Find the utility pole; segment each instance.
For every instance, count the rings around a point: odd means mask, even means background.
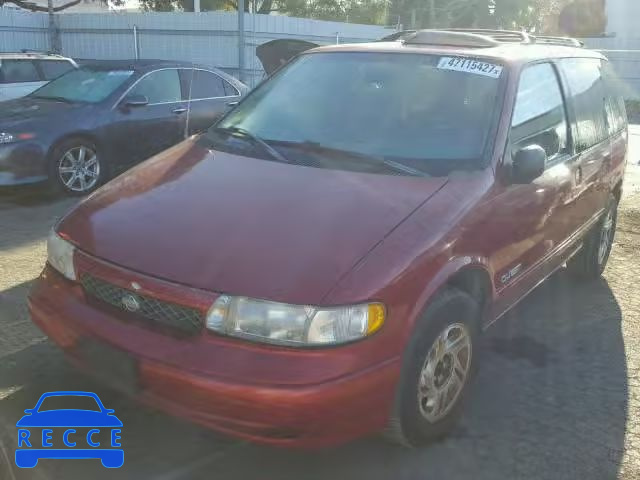
[[[245,29],[244,24],[245,0],[238,0],[238,57],[239,79],[240,81],[245,82]]]
[[[54,12],[53,8],[53,0],[47,0],[48,16],[49,43],[50,50],[56,53],[59,53],[57,49],[57,40],[55,20]]]

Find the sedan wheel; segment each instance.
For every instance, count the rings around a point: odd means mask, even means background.
[[[62,155],[57,164],[57,171],[59,179],[65,189],[71,192],[78,193],[85,193],[90,191],[96,187],[100,178],[100,173],[101,166],[97,154],[95,150],[85,145],[79,145],[66,150]]]

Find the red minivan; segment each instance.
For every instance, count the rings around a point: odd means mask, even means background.
[[[418,31],[400,41],[324,47],[305,52],[280,69],[209,130],[158,155],[97,190],[62,219],[48,238],[48,263],[29,295],[32,319],[76,363],[143,402],[223,432],[263,443],[308,447],[333,444],[385,429],[401,443],[417,445],[443,435],[458,417],[477,361],[480,333],[562,265],[582,279],[601,275],[611,248],[627,153],[627,120],[608,60],[568,39],[538,38],[512,32]]]

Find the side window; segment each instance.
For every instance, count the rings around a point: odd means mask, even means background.
[[[624,102],[622,82],[616,74],[611,66],[608,62],[603,61],[603,75],[606,89],[605,108],[608,131],[610,135],[617,133],[624,129],[627,125],[626,110]]]
[[[135,85],[129,93],[129,95],[145,95],[149,100],[149,104],[163,103],[180,101],[182,98],[180,82],[177,69],[167,69],[155,71],[147,75]]]
[[[33,62],[27,59],[20,59],[18,60],[2,60],[0,63],[0,83],[14,83],[37,82],[42,81]]]
[[[556,72],[551,64],[545,63],[526,67],[521,73],[512,122],[510,140],[514,152],[527,146],[536,144],[544,148],[549,159],[553,159],[558,155],[567,151],[568,141],[568,125],[561,91]]]
[[[222,80],[224,86],[225,96],[239,96],[240,92],[232,85],[228,82],[224,80]]]
[[[49,81],[54,79],[71,70],[74,69],[73,64],[65,60],[39,60],[37,62],[45,80]]]
[[[191,99],[202,99],[220,97],[225,96],[223,81],[218,75],[207,71],[194,69],[193,72],[193,79],[191,87]],[[187,79],[187,84],[190,80],[190,71],[186,71]]]
[[[602,74],[602,68],[600,60],[575,58],[573,59],[561,59],[559,63],[566,76],[571,102],[575,111],[576,123],[576,151],[582,151],[599,143],[608,137],[608,130],[606,122],[605,103],[606,91]]]

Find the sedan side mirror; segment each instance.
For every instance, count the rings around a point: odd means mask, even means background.
[[[126,97],[121,104],[125,107],[138,107],[145,106],[149,104],[149,98],[144,95],[135,94]]]
[[[529,145],[517,151],[513,158],[511,179],[513,184],[526,184],[530,183],[541,175],[544,171],[547,159],[546,151],[540,145]]]

